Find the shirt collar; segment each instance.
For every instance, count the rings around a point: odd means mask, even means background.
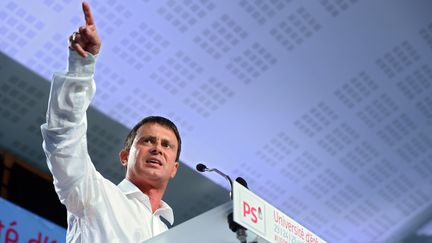
[[[135,198],[144,203],[149,209],[151,212],[151,207],[148,195],[145,194],[137,187],[131,182],[127,179],[125,178],[117,185],[120,190],[129,198]],[[158,214],[163,217],[172,225],[174,221],[174,217],[172,208],[165,202],[161,199],[161,207],[158,208],[155,212],[156,216]]]

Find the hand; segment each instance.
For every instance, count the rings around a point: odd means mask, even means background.
[[[78,32],[73,33],[69,38],[69,48],[77,52],[81,56],[85,58],[88,54],[86,53],[88,52],[94,55],[98,54],[100,50],[101,45],[101,41],[96,30],[96,28],[90,8],[89,4],[87,2],[83,2],[82,5],[83,11],[85,18],[85,26],[80,26]]]

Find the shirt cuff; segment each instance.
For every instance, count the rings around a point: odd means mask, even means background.
[[[69,51],[69,52],[68,74],[75,76],[90,76],[94,74],[95,66],[97,55],[94,55],[88,52],[87,53],[87,57],[85,58],[81,57],[76,51],[70,50]]]

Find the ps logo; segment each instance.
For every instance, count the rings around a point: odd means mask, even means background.
[[[261,207],[256,208],[256,207],[251,206],[250,204],[245,201],[243,201],[243,215],[245,218],[249,216],[250,216],[250,219],[255,225],[258,221],[258,219],[262,220],[263,219],[263,215]]]
[[[243,224],[242,225],[250,229],[258,234],[265,235],[266,231],[266,222],[269,222],[267,218],[270,214],[267,215],[267,207],[264,201],[254,194],[248,190],[241,187],[234,192],[238,192],[237,197],[234,193],[234,215],[238,215],[233,218],[238,222]]]

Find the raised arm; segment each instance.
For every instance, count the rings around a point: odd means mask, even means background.
[[[92,189],[89,183],[97,174],[88,154],[86,134],[87,128],[87,121],[86,112],[95,93],[95,83],[93,79],[95,62],[95,55],[99,53],[101,42],[96,30],[90,8],[87,3],[83,3],[83,10],[86,24],[71,36],[70,43],[69,63],[67,72],[54,74],[51,87],[46,116],[46,123],[41,126],[42,135],[44,140],[43,146],[47,159],[47,164],[54,178],[54,184],[61,202],[72,212],[79,213],[88,198],[89,193]]]

